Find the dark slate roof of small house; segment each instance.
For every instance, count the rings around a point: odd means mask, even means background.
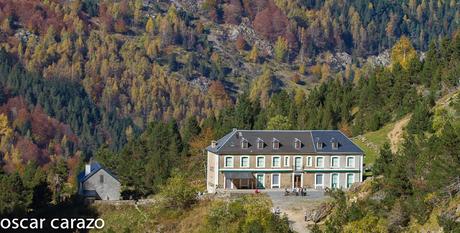
[[[102,169],[104,170],[115,179],[118,181],[119,181],[117,177],[114,175],[108,170],[103,167],[97,162],[94,162],[89,165],[91,166],[90,173],[87,175],[85,175],[85,171],[80,172],[78,176],[77,177],[79,182],[84,182],[89,179],[89,178],[95,174],[100,170]]]
[[[216,147],[209,146],[205,149],[211,152],[219,154],[258,154],[299,154],[322,153],[363,153],[363,151],[339,130],[239,130],[235,129],[217,141],[216,142]],[[278,140],[280,145],[279,149],[274,149],[272,143],[274,140]],[[264,144],[263,148],[259,149],[257,145],[258,140],[263,140]],[[242,148],[241,142],[246,139],[248,143],[248,148]],[[296,139],[301,141],[301,148],[295,148],[295,143]],[[332,140],[338,143],[338,148],[332,148]],[[317,140],[323,145],[322,149],[317,147]]]

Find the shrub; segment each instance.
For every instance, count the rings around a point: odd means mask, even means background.
[[[179,173],[175,173],[171,178],[169,178],[165,186],[162,187],[160,194],[164,201],[163,203],[166,207],[181,208],[185,209],[191,207],[197,200],[197,189],[190,184],[186,179],[184,175]]]
[[[270,211],[271,204],[270,200],[263,196],[245,196],[229,202],[220,201],[214,204],[207,217],[205,226],[202,232],[281,232],[291,232],[289,225],[288,220],[285,216],[281,217],[275,215]]]
[[[384,220],[372,215],[368,215],[363,218],[357,221],[355,221],[351,222],[344,226],[344,232],[346,233],[350,232],[351,233],[365,233],[369,232],[380,233],[385,233],[389,231],[386,228],[386,224]]]

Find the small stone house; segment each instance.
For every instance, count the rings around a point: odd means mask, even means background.
[[[78,181],[79,185],[78,194],[84,197],[86,201],[101,200],[120,200],[121,184],[119,180],[108,170],[103,167],[97,162],[94,162],[89,164],[85,165],[85,171],[81,172],[78,176]]]

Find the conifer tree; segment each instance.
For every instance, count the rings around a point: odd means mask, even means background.
[[[393,156],[394,156],[390,148],[390,147],[389,143],[385,143],[380,150],[379,156],[376,161],[372,168],[372,171],[374,176],[383,175],[387,175],[388,170],[391,165],[393,160]]]
[[[275,60],[279,62],[283,62],[286,60],[288,53],[288,43],[286,39],[280,36],[277,40],[275,44],[274,50],[275,56]]]

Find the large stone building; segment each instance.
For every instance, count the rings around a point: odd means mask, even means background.
[[[241,189],[270,189],[302,187],[320,189],[327,187],[332,188],[349,188],[353,183],[362,181],[363,173],[363,161],[364,155],[362,150],[340,131],[336,130],[239,130],[235,129],[220,139],[211,143],[207,148],[207,190],[212,193],[218,190]]]
[[[121,185],[120,181],[108,170],[102,167],[99,163],[95,162],[85,165],[85,171],[81,172],[78,176],[79,187],[78,191],[79,195],[84,197],[87,201],[91,202],[93,200],[120,200]]]

